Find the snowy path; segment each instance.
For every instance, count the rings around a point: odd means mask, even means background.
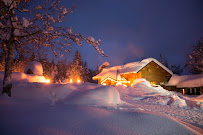
[[[154,95],[150,92],[149,87],[146,91],[139,89],[122,87],[116,87],[120,92],[121,96],[121,100],[125,102],[131,106],[129,107],[120,107],[120,109],[127,110],[135,110],[142,111],[146,112],[147,111],[156,113],[166,115],[171,117],[191,124],[202,129],[203,129],[203,109],[196,107],[192,107],[188,106],[184,107],[180,107],[177,105],[181,105],[185,102],[181,103],[181,102],[174,104],[174,102],[170,103],[171,97],[170,95],[171,93],[170,91],[168,96],[168,92],[166,95],[159,94],[154,91],[152,92],[156,93]],[[190,101],[189,100],[184,103],[193,102],[195,101]],[[171,104],[167,105],[169,103]]]
[[[133,97],[131,97],[124,95],[125,96],[121,96],[121,100],[122,100],[130,104],[131,104],[130,110],[134,110],[147,111],[155,112],[167,115],[168,116],[172,116],[170,117],[176,118],[189,123],[195,126],[197,126],[203,129],[203,110],[197,109],[185,108],[181,108],[176,106],[164,105],[156,104],[152,102],[142,100],[140,101],[133,100]],[[126,109],[129,110],[129,107]],[[125,109],[124,107],[123,109]],[[122,107],[121,108],[122,110]]]
[[[129,103],[134,104],[130,107],[124,108],[121,107],[120,109],[127,110],[131,110],[146,111],[157,113],[163,114],[180,120],[191,124],[200,128],[203,129],[203,111],[201,110],[189,109],[185,109],[173,106],[169,106],[154,104],[145,103],[142,101],[134,101]],[[126,99],[122,100],[125,101],[125,100]]]
[[[146,113],[130,111],[125,111],[111,110],[111,109],[80,106],[75,106],[69,105],[59,104],[56,106],[52,107],[44,105],[45,106],[18,106],[10,108],[11,107],[1,106],[0,109],[1,114],[0,117],[1,120],[0,125],[0,134],[3,135],[41,135],[82,135],[80,134],[89,135],[128,135],[143,134],[148,135],[179,134],[190,135],[195,134],[195,132],[184,126],[170,119],[164,117]]]

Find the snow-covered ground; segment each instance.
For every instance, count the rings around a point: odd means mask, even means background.
[[[10,98],[5,95],[0,95],[0,134],[3,135],[28,135],[65,135],[86,134],[90,135],[103,134],[117,134],[148,134],[146,135],[181,134],[187,135],[194,134],[202,134],[203,122],[202,96],[192,97],[182,95],[178,93],[166,91],[161,87],[152,87],[146,80],[145,82],[139,83],[131,87],[117,86],[103,86],[101,85],[88,83],[80,84],[75,83],[71,84],[53,84],[41,83],[19,82],[13,82],[12,97]]]

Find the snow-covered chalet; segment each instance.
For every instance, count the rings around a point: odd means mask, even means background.
[[[171,77],[174,74],[170,70],[154,58],[148,58],[143,60],[140,62],[136,62],[128,63],[124,65],[117,66],[105,68],[97,75],[93,77],[93,80],[98,80],[98,84],[109,85],[117,85],[122,84],[127,86],[131,86],[135,80],[135,79],[140,78],[144,78],[152,84],[161,85],[163,85],[168,82],[168,81]]]

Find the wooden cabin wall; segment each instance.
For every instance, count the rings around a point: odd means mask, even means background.
[[[169,78],[170,80],[171,74],[169,73],[160,66],[154,62],[153,61],[151,62],[137,73],[141,73],[141,77],[144,78],[149,81],[155,84],[158,84],[159,85],[164,82],[168,82]]]

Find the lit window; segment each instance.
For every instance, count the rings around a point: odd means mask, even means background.
[[[103,83],[101,84],[106,86],[106,83]]]
[[[50,83],[50,79],[46,79],[45,81],[46,83]]]

